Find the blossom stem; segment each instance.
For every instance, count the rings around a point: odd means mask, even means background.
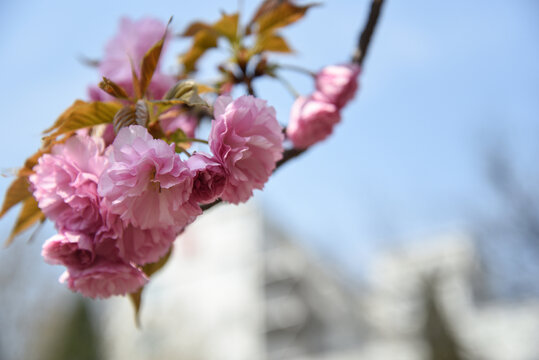
[[[383,3],[383,0],[373,0],[367,22],[360,36],[358,47],[352,61],[357,64],[362,65],[364,59],[368,51],[370,42],[380,14],[381,7]],[[295,158],[304,153],[308,149],[301,149],[291,148],[284,151],[282,159],[277,162],[274,172],[290,160]],[[221,198],[209,204],[205,204],[201,206],[201,210],[205,211],[222,202]]]
[[[187,138],[183,140],[186,142],[196,142],[201,143],[208,144],[208,141],[206,140],[194,138]]]
[[[280,69],[295,71],[296,72],[305,74],[314,78],[316,75],[315,73],[307,69],[300,66],[289,64],[277,64],[277,67]]]
[[[284,86],[294,97],[294,98],[298,98],[300,95],[297,91],[291,84],[290,82],[289,82],[284,78],[280,76],[275,74],[276,75],[273,75],[274,78],[281,82]]]

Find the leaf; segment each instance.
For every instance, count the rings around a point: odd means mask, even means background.
[[[44,134],[48,133],[59,127],[65,121],[71,110],[77,106],[87,103],[81,100],[75,100],[75,102],[59,116],[52,126],[48,128],[43,131]]]
[[[308,9],[319,4],[313,3],[302,6],[296,5],[289,1],[283,1],[282,3],[274,7],[269,11],[259,16],[256,22],[258,26],[257,32],[260,34],[273,31],[279,28],[287,26],[301,19],[305,14]]]
[[[235,13],[228,15],[225,13],[223,13],[221,19],[214,23],[212,28],[216,31],[221,35],[227,38],[230,42],[234,42],[236,40],[237,36],[238,27],[239,13]]]
[[[134,311],[135,323],[138,329],[139,327],[140,329],[140,316],[139,316],[141,305],[141,297],[144,287],[141,287],[138,291],[129,294],[129,297],[134,307]]]
[[[170,258],[172,251],[172,245],[170,249],[160,260],[156,261],[156,262],[144,265],[142,268],[144,272],[149,277],[151,276],[158,271],[167,263]]]
[[[30,227],[39,221],[45,221],[45,216],[38,207],[38,203],[33,196],[27,198],[24,202],[13,229],[9,237],[5,243],[5,247],[12,243],[14,237]]]
[[[172,250],[172,246],[167,253],[160,259],[156,262],[144,265],[142,269],[147,276],[149,277],[162,268],[168,261],[170,257]],[[132,302],[134,307],[135,317],[135,322],[138,328],[140,326],[140,316],[139,316],[141,305],[141,299],[142,293],[144,289],[144,286],[137,291],[129,294],[129,297]]]
[[[113,126],[115,133],[119,132],[121,128],[137,124],[136,115],[136,111],[133,106],[127,105],[118,111],[115,115],[113,119]]]
[[[182,36],[187,37],[191,37],[195,35],[200,31],[205,30],[211,30],[212,26],[206,23],[202,22],[192,22],[188,27],[181,35]]]
[[[77,99],[72,106],[71,106],[61,115],[53,126],[45,131],[45,133],[53,132],[44,138],[45,142],[53,141],[60,135],[84,128],[106,123],[109,123],[113,121],[114,116],[123,105],[113,102],[98,102],[88,103]]]
[[[131,58],[130,57],[130,61],[132,76],[132,82],[136,100],[137,99],[141,99],[143,94],[142,93],[140,85],[140,81],[137,75],[135,67]]]
[[[211,86],[205,85],[206,84],[197,83],[197,86],[199,94],[210,93],[217,93],[217,89]]]
[[[141,94],[145,94],[146,91],[150,83],[158,63],[163,47],[166,34],[166,30],[162,38],[149,49],[146,53],[143,58],[141,67],[140,84],[140,88]]]
[[[197,32],[194,36],[193,42],[191,48],[185,53],[181,55],[179,59],[183,66],[184,73],[188,73],[193,72],[196,68],[196,64],[198,60],[208,49],[217,47],[217,42],[219,35],[217,32],[212,29],[205,29]]]
[[[192,106],[209,106],[199,95],[198,89],[198,85],[195,81],[191,80],[185,80],[177,83],[165,94],[164,99],[167,100],[180,101],[187,105]]]
[[[255,48],[257,53],[265,51],[287,53],[292,53],[293,51],[289,46],[286,41],[282,36],[276,34],[270,33],[267,35],[263,35],[258,38]]]
[[[146,127],[150,119],[149,112],[146,101],[142,100],[138,100],[135,105],[135,115],[136,123],[139,125]]]
[[[260,5],[249,23],[249,27],[259,19],[263,15],[272,11],[277,7],[284,1],[282,0],[264,0]]]
[[[127,99],[128,95],[124,89],[119,85],[115,83],[111,80],[103,76],[103,80],[99,83],[99,87],[110,95],[120,99]]]
[[[21,202],[32,196],[31,191],[30,193],[28,178],[24,176],[20,176],[15,179],[9,187],[6,193],[0,214],[0,218],[4,216],[12,207]]]

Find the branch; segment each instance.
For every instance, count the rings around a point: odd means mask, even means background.
[[[384,0],[373,0],[367,22],[360,36],[359,40],[358,47],[352,61],[357,64],[362,65],[364,59],[367,53],[380,13],[382,5]],[[284,151],[282,159],[276,163],[276,167],[274,172],[290,160],[295,158],[304,153],[308,149],[300,149],[292,148]],[[223,200],[219,199],[209,204],[201,205],[202,210],[205,211],[222,202]],[[249,82],[246,82],[250,94],[252,90],[252,86],[250,86]]]
[[[365,57],[367,53],[371,39],[378,21],[381,10],[382,5],[384,0],[373,0],[367,23],[360,36],[358,42],[358,46],[352,60],[355,64],[362,65]]]

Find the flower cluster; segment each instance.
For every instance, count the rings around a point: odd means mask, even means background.
[[[112,143],[105,150],[103,139],[78,134],[55,146],[50,154],[42,155],[30,178],[34,196],[44,214],[55,223],[59,233],[44,243],[43,255],[48,263],[65,265],[67,270],[61,279],[69,288],[91,297],[105,297],[133,292],[149,280],[140,267],[156,261],[168,252],[176,236],[202,212],[199,204],[207,204],[219,198],[235,204],[249,200],[254,189],[261,189],[282,156],[283,135],[275,116],[275,110],[264,101],[250,96],[244,96],[234,100],[228,96],[216,99],[214,117],[209,142],[213,154],[195,153],[184,161],[175,151],[175,145],[152,137],[145,127],[137,125],[122,128]]]
[[[268,53],[291,51],[286,41],[275,31],[300,19],[313,4],[301,6],[285,2],[267,7],[264,1],[254,17],[242,30],[238,15],[222,14],[222,19],[213,24],[197,22],[189,26],[182,35],[193,38],[192,47],[178,58],[182,69],[174,76],[162,72],[160,58],[172,38],[166,24],[154,19],[146,18],[136,21],[125,18],[121,20],[118,32],[108,43],[97,70],[104,81],[87,89],[90,102],[78,100],[60,116],[53,126],[45,131],[44,146],[26,162],[8,192],[0,216],[18,202],[24,202],[23,215],[34,222],[45,217],[54,222],[57,233],[45,242],[41,253],[48,263],[65,266],[66,270],[60,279],[70,289],[92,298],[103,298],[137,292],[147,283],[154,269],[163,265],[174,241],[203,211],[221,201],[237,204],[247,201],[256,189],[262,189],[281,159],[285,162],[296,149],[305,149],[328,136],[340,118],[340,110],[353,98],[358,86],[359,65],[341,65],[324,67],[316,76],[316,91],[308,97],[299,97],[292,107],[290,121],[285,131],[277,121],[275,109],[264,100],[248,95],[232,98],[236,85],[244,84],[249,94],[254,94],[253,82],[262,75],[278,79],[279,64],[268,62]],[[229,42],[234,55],[218,66],[220,79],[204,86],[188,77],[196,70],[197,61],[210,48],[218,46],[221,40]],[[196,139],[198,124],[207,119],[212,120],[208,139]],[[284,150],[285,132],[295,149]],[[279,24],[268,23],[264,19],[285,16]],[[207,144],[193,150],[195,142]],[[244,41],[244,37],[254,37],[253,41]]]
[[[357,79],[360,71],[360,66],[353,64],[346,65],[334,65],[323,68],[316,76],[316,91],[308,97],[299,96],[292,106],[289,123],[287,130],[287,135],[297,149],[304,149],[326,138],[332,133],[334,125],[341,120],[340,110],[353,98],[358,87],[358,83]]]

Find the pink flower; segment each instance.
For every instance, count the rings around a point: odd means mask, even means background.
[[[68,232],[55,235],[44,243],[42,251],[42,255],[47,263],[68,266],[76,268],[83,268],[89,266],[93,261],[95,256],[93,248],[93,244],[91,238],[87,235]]]
[[[59,230],[93,232],[101,225],[101,218],[99,210],[100,200],[97,191],[97,185],[98,179],[106,165],[107,159],[102,155],[103,149],[103,142],[84,135],[77,135],[70,138],[63,144],[56,145],[50,153],[42,156],[33,170],[36,172],[29,177],[33,190],[33,194],[37,201],[40,208],[48,218],[55,222]]]
[[[134,292],[147,283],[148,278],[142,270],[130,264],[124,263],[120,261],[110,261],[102,259],[97,259],[92,266],[82,269],[70,267],[61,277],[59,282],[66,283],[71,290],[79,292],[85,296],[93,298],[106,298],[115,295],[123,295]]]
[[[216,158],[224,166],[228,181],[221,198],[226,201],[233,203],[246,202],[252,195],[253,189],[262,189],[275,167],[276,162],[282,158],[283,146],[283,135],[279,124],[276,119],[275,109],[267,105],[266,101],[249,96],[243,96],[233,101],[231,97],[221,96],[214,102],[214,118],[209,138],[209,145]]]
[[[313,96],[318,100],[322,100],[334,104],[340,109],[355,96],[358,87],[358,83],[357,79],[360,72],[360,67],[355,64],[348,64],[344,65],[333,65],[325,67],[316,75],[316,87],[317,91]]]
[[[132,82],[132,63],[138,76],[140,77],[140,69],[143,57],[146,53],[156,42],[160,40],[165,32],[166,25],[157,19],[145,18],[135,21],[128,18],[123,18],[120,22],[118,33],[108,43],[105,50],[105,55],[99,66],[99,74],[108,78],[124,88],[130,96],[134,96],[134,90]],[[156,99],[161,99],[171,86],[175,85],[175,77],[161,73],[159,63],[149,86],[147,94],[149,98]],[[90,99],[94,101],[112,101],[114,98],[96,86],[89,86],[88,91]],[[168,41],[171,37],[170,31],[167,34],[162,52],[165,51]]]
[[[117,245],[119,249],[119,255],[123,260],[133,262],[141,265],[154,262],[158,260],[167,253],[179,232],[176,228],[163,228],[147,229],[143,230],[129,225],[123,231],[122,237],[118,240]]]
[[[191,171],[175,152],[175,145],[167,143],[161,140],[153,139],[144,127],[136,125],[132,125],[121,129],[113,143],[109,154],[110,162],[100,178],[98,192],[103,197],[105,205],[112,214],[117,214],[124,222],[143,229],[173,227],[181,229],[194,220],[201,212],[200,206],[189,201],[192,189],[193,179]]]
[[[159,119],[162,130],[167,134],[172,133],[179,129],[180,129],[185,133],[188,138],[194,138],[196,128],[198,124],[198,119],[193,115],[183,112],[179,113],[175,110],[170,110],[160,116]]]
[[[298,97],[292,106],[289,124],[286,131],[288,137],[293,143],[295,148],[304,149],[324,139],[332,133],[333,126],[340,121],[340,114],[338,108],[333,104],[318,100],[314,97],[307,98],[303,97]]]
[[[212,202],[218,198],[222,193],[225,187],[227,179],[223,166],[215,159],[204,153],[196,153],[187,160],[187,165],[194,174],[193,189],[191,196],[191,200],[197,203],[207,204]]]

